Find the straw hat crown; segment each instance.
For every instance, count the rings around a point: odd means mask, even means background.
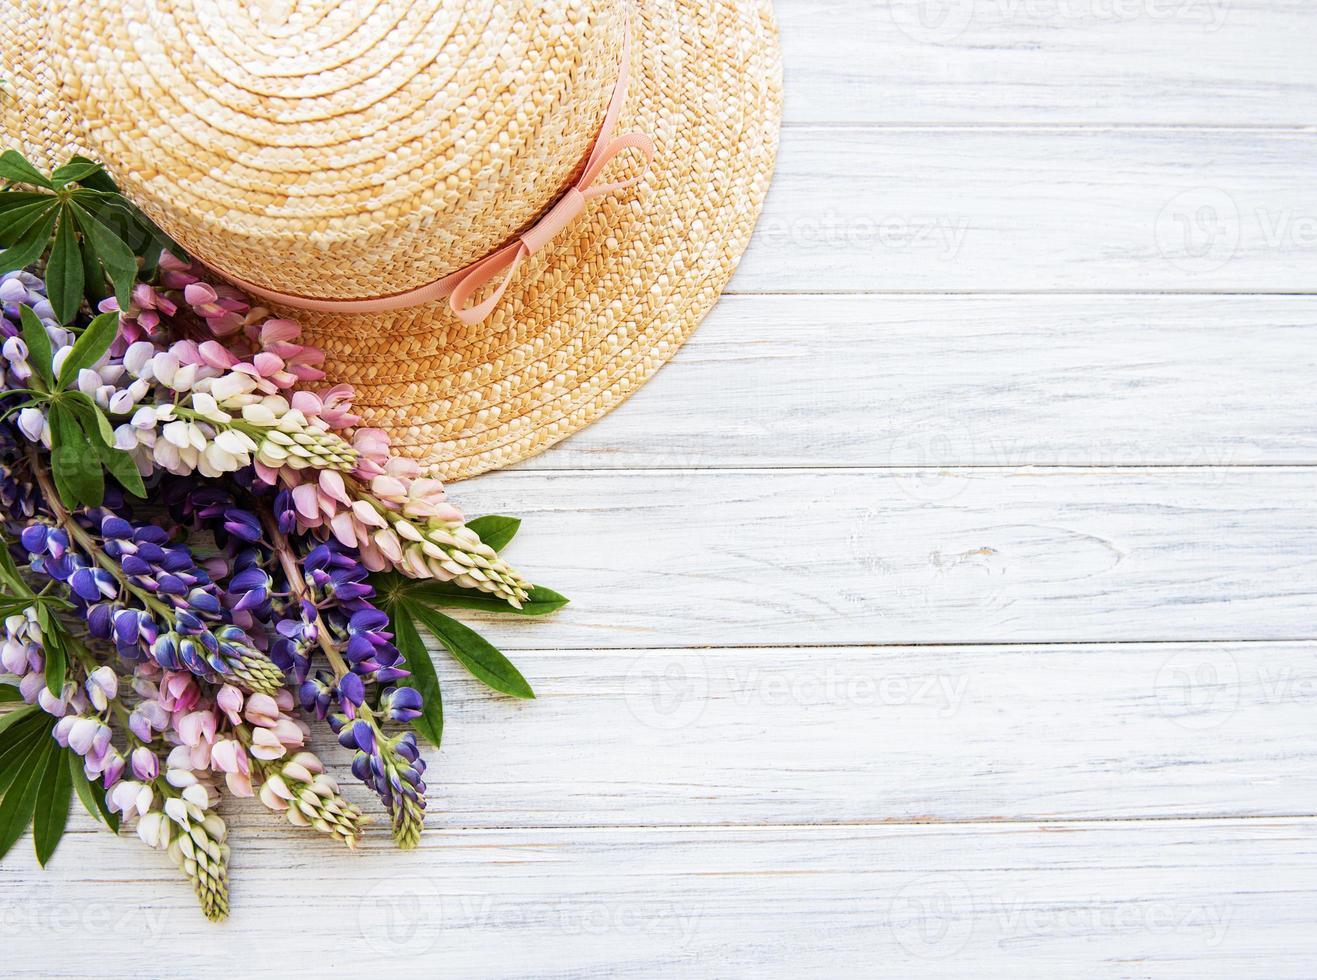
[[[387,295],[439,279],[499,248],[554,205],[588,154],[615,85],[626,26],[624,6],[600,0],[545,4],[515,0],[485,5],[452,0],[120,0],[50,5],[49,48],[64,62],[59,94],[64,108],[81,121],[83,146],[107,166],[129,195],[189,251],[226,273],[281,292],[328,298]]]

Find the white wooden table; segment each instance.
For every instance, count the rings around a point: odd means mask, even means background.
[[[447,743],[431,767],[431,816],[421,851],[396,853],[381,831],[355,856],[285,827],[254,806],[233,808],[232,920],[211,927],[166,859],[80,821],[45,874],[27,849],[2,872],[3,970],[55,975],[502,976],[1311,976],[1317,968],[1317,157],[1317,5],[1305,0],[778,0],[789,87],[779,169],[759,233],[723,302],[673,364],[619,412],[532,463],[455,488],[469,511],[519,513],[528,519],[510,557],[576,602],[553,621],[482,623],[532,680],[540,700],[522,704],[487,696],[446,659]]]

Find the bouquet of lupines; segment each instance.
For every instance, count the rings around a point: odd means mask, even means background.
[[[170,247],[92,162],[79,158],[45,176],[11,150],[0,156],[0,370],[0,497],[4,546],[0,550],[0,701],[23,702],[0,716],[0,857],[31,825],[38,859],[44,865],[60,839],[73,795],[112,829],[131,818],[142,841],[166,853],[191,882],[207,917],[227,914],[227,830],[220,812],[224,796],[253,797],[294,824],[355,847],[367,820],[309,747],[317,721],[352,753],[351,773],[380,798],[400,847],[417,845],[425,818],[425,766],[417,735],[437,746],[442,733],[441,691],[421,634],[429,633],[484,684],[515,697],[533,697],[524,677],[494,648],[440,606],[541,614],[566,603],[557,593],[533,587],[497,554],[518,528],[514,518],[486,517],[469,523],[413,461],[392,453],[385,433],[359,425],[347,386],[320,387],[322,354],[298,342],[298,324],[275,316]]]

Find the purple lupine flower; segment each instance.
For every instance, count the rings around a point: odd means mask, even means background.
[[[395,686],[384,691],[380,698],[380,707],[392,721],[405,722],[421,716],[422,712],[422,698],[419,691],[411,687],[403,686]]]
[[[28,525],[19,536],[33,570],[68,585],[74,598],[80,601],[93,637],[113,640],[122,658],[132,662],[146,657],[167,669],[189,671],[200,676],[231,678],[253,690],[276,690],[282,683],[282,674],[226,612],[219,590],[185,545],[170,545],[168,532],[156,524],[135,524],[105,508],[85,512],[77,518],[102,553],[117,563],[118,574],[88,563],[78,550],[69,548],[68,532],[39,523]]]
[[[419,753],[415,735],[410,731],[391,737],[382,733],[371,718],[350,719],[344,714],[334,714],[328,719],[342,746],[355,750],[351,767],[354,775],[380,796],[390,814],[397,843],[404,848],[414,847],[418,842],[423,826],[426,788],[423,777],[426,766]]]

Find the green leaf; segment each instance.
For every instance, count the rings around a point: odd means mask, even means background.
[[[16,150],[10,149],[0,155],[0,177],[10,181],[53,189],[52,182],[43,175]]]
[[[14,780],[0,802],[0,860],[4,857],[30,824],[33,816],[39,786],[50,753],[59,751],[59,746],[52,738],[46,737],[32,744],[31,749],[18,764]]]
[[[57,385],[60,390],[67,388],[74,383],[80,370],[91,367],[99,361],[109,349],[117,335],[119,326],[119,312],[109,312],[97,315],[77,339],[62,366]]]
[[[22,578],[9,550],[9,541],[0,534],[0,581],[12,591],[21,597],[30,597],[33,593]]]
[[[29,351],[29,362],[48,390],[54,387],[54,377],[52,367],[53,354],[49,336],[41,321],[30,307],[23,305],[20,309],[20,322],[22,338]]]
[[[431,580],[412,580],[397,576],[405,584],[396,591],[398,595],[431,607],[463,608],[493,613],[523,616],[540,616],[549,614],[568,604],[569,600],[551,589],[537,586],[531,590],[521,609],[510,606],[505,600],[477,590],[463,588],[452,583],[444,583]],[[382,588],[377,584],[377,590],[384,596],[384,588],[394,588],[391,582]],[[371,576],[371,581],[375,584],[377,577]]]
[[[53,231],[57,213],[57,208],[50,208],[43,217],[36,217],[30,226],[14,240],[12,246],[0,254],[0,274],[24,268],[37,260],[44,252]]]
[[[74,222],[68,208],[62,210],[46,270],[47,294],[58,320],[62,323],[71,323],[76,316],[83,297],[85,278]]]
[[[53,195],[41,192],[32,192],[9,190],[0,193],[0,214],[6,214],[23,207],[29,207],[33,204],[41,203],[49,207],[55,206],[58,199]]]
[[[133,458],[129,453],[101,443],[95,446],[105,468],[121,485],[127,491],[140,498],[146,498],[146,491],[143,479]],[[111,443],[114,436],[111,432]]]
[[[84,235],[91,244],[105,269],[106,275],[113,285],[121,309],[128,309],[131,302],[131,294],[138,272],[136,258],[131,248],[113,231],[78,203],[71,203],[71,207],[76,215]]]
[[[64,833],[68,817],[72,793],[72,777],[65,759],[65,751],[51,738],[51,742],[55,747],[53,751],[48,750],[46,766],[37,793],[33,823],[34,846],[38,863],[43,867],[48,863]]]
[[[53,696],[59,697],[63,690],[67,675],[67,651],[63,640],[57,632],[43,630],[43,650],[45,659],[44,676],[47,688]]]
[[[52,448],[50,454],[54,482],[62,500],[71,510],[81,506],[99,506],[104,497],[104,483],[101,458],[71,410],[61,402],[50,402],[50,415]]]
[[[440,686],[429,652],[425,647],[416,629],[409,606],[406,602],[395,605],[390,614],[390,628],[394,635],[394,645],[402,656],[411,676],[407,682],[421,694],[423,701],[423,714],[411,721],[412,727],[436,747],[440,745],[443,728],[443,716]]]
[[[33,717],[21,725],[10,729],[0,750],[0,794],[4,793],[22,772],[24,761],[33,749],[47,737],[51,729],[49,715],[44,718]]]
[[[496,551],[500,551],[513,539],[521,524],[521,519],[508,516],[486,515],[467,522],[466,526],[477,533],[483,542]]]
[[[82,177],[77,178],[77,182],[84,188],[113,194],[117,194],[118,188],[108,174],[103,170],[101,165],[81,155],[74,155],[66,166],[70,167],[76,164],[89,164],[95,169]]]
[[[83,806],[90,815],[104,823],[114,831],[118,832],[120,821],[119,815],[109,810],[105,798],[104,787],[99,783],[92,784],[86,777],[82,759],[70,750],[65,750],[72,785]]]
[[[413,602],[406,603],[415,618],[461,663],[479,680],[494,690],[520,698],[535,698],[532,689],[516,667],[499,651],[477,633],[459,622],[437,611]]]
[[[21,695],[17,688],[7,684],[0,684],[0,704],[17,702],[22,700]]]
[[[104,411],[90,396],[79,390],[71,390],[64,396],[67,403],[82,423],[89,436],[95,436],[101,441],[113,444],[114,438],[113,429]],[[98,439],[93,439],[94,444]]]
[[[85,278],[84,295],[90,308],[96,310],[100,302],[113,293],[107,287],[99,256],[89,238],[84,233],[80,255]]]
[[[0,244],[11,245],[41,219],[54,211],[57,206],[56,199],[51,196],[38,194],[31,195],[35,200],[25,203],[6,206],[9,198],[20,196],[11,192],[7,194],[0,194]]]
[[[33,719],[41,709],[36,705],[28,705],[22,708],[15,709],[0,717],[0,737],[9,730],[19,725],[26,719]]]
[[[67,163],[56,169],[51,176],[51,182],[58,188],[62,187],[69,183],[82,181],[101,171],[101,166],[85,158],[75,157]]]

